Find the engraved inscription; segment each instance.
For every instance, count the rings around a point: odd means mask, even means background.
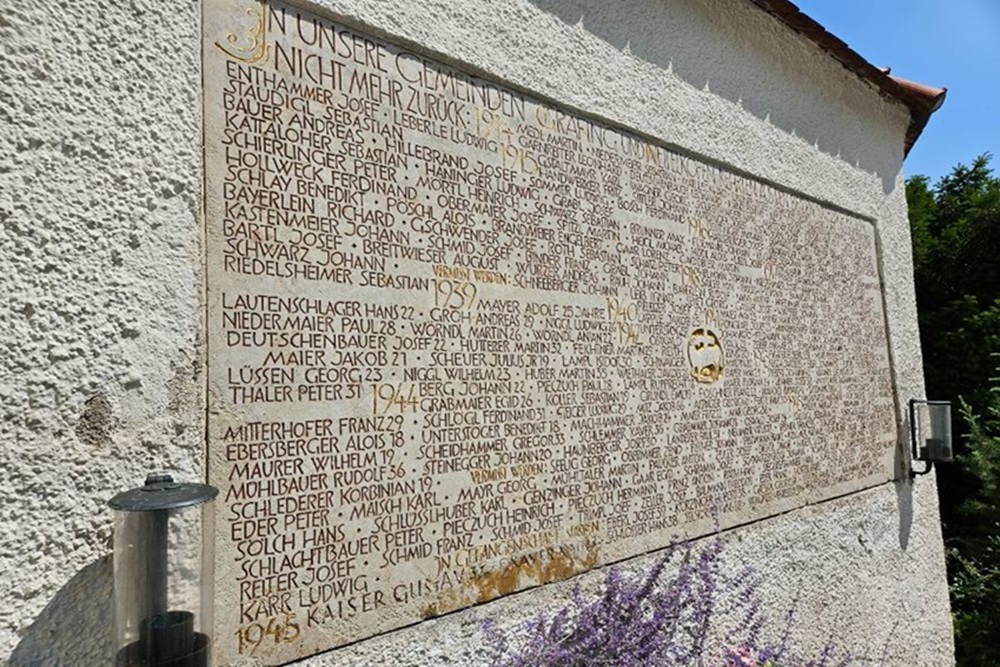
[[[217,542],[218,661],[277,664],[659,547],[672,537],[744,522],[891,479],[896,425],[873,231],[870,223],[555,107],[276,0],[206,0],[204,21],[209,382],[209,478],[221,489]]]

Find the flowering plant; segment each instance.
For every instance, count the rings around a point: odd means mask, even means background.
[[[778,667],[774,661],[770,659],[762,659],[751,649],[745,646],[729,647],[725,657],[726,658],[725,667]]]
[[[577,585],[569,604],[551,614],[541,613],[512,632],[505,631],[492,619],[483,620],[482,628],[492,649],[495,667],[707,667],[846,667],[854,663],[849,656],[837,660],[833,646],[829,644],[816,659],[803,659],[793,654],[788,644],[794,623],[793,609],[784,613],[785,628],[777,645],[766,644],[761,637],[765,622],[759,595],[760,575],[751,568],[744,568],[732,576],[720,567],[722,544],[718,537],[699,551],[688,544],[672,544],[647,574],[628,574],[616,566],[609,569],[600,596],[589,600]],[[730,647],[721,655],[711,648],[721,642]],[[678,560],[671,576],[665,576],[669,563]]]

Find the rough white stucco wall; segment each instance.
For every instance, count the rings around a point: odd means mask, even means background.
[[[0,491],[0,657],[21,664],[105,665],[110,629],[110,515],[104,503],[115,491],[134,486],[150,468],[168,467],[200,478],[204,456],[201,363],[200,233],[198,223],[200,168],[199,9],[198,2],[130,3],[0,0],[0,313],[0,384],[2,469]]]
[[[109,514],[102,504],[113,492],[135,484],[150,467],[169,467],[199,477],[204,466],[201,337],[199,4],[193,0],[55,3],[0,0],[0,294],[0,351],[0,445],[4,458],[0,487],[0,654],[15,664],[105,665],[110,635]],[[901,163],[906,114],[810,44],[746,2],[730,0],[643,0],[609,3],[598,0],[411,0],[323,0],[305,6],[464,67],[877,219],[896,379],[901,401],[923,393]],[[729,561],[753,563],[767,574],[766,595],[779,611],[798,594],[803,615],[797,635],[817,647],[833,632],[859,655],[889,656],[889,664],[947,665],[954,661],[936,496],[932,476],[910,483],[890,484],[729,532]],[[316,665],[406,665],[483,664],[476,626],[461,612],[312,659]],[[515,619],[565,595],[568,585],[552,585],[483,606],[478,614]]]

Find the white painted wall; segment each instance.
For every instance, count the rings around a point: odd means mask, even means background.
[[[197,0],[50,3],[44,0],[0,0],[0,295],[0,454],[0,655],[15,665],[105,665],[110,643],[110,514],[102,503],[115,492],[138,483],[149,468],[168,467],[191,479],[204,473],[200,183],[200,7]],[[751,4],[740,0],[409,0],[323,0],[306,6],[475,72],[875,218],[880,240],[896,380],[901,401],[923,393],[901,159],[907,112]],[[798,634],[807,645],[822,646],[832,630],[855,653],[889,657],[889,664],[949,665],[954,662],[936,494],[931,475],[915,483],[889,484],[728,532],[730,560],[752,562],[767,574],[767,599],[780,611],[798,594],[803,612]],[[312,659],[315,665],[414,665],[483,664],[476,625],[462,612]],[[480,614],[514,619],[566,594],[566,583],[512,596],[478,608]]]

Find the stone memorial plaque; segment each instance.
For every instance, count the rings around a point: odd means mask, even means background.
[[[217,657],[222,664],[245,661],[277,664],[660,547],[673,538],[755,519],[892,479],[896,421],[872,223],[673,151],[280,2],[205,0],[204,58],[209,380],[209,479],[221,489],[217,545]]]

